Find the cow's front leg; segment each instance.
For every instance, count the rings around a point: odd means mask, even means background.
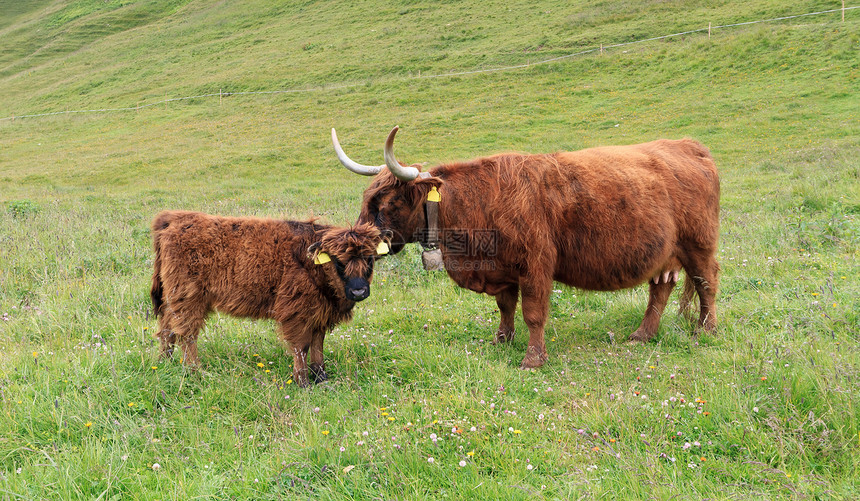
[[[326,333],[324,332],[315,332],[313,335],[310,348],[309,359],[309,377],[316,383],[320,383],[326,381],[328,378],[325,369],[323,347],[324,338]]]
[[[540,277],[521,282],[523,319],[528,327],[530,336],[526,355],[520,367],[522,369],[527,369],[540,367],[547,361],[548,357],[545,345],[544,332],[545,325],[548,315],[549,299],[552,283],[551,277]]]
[[[309,384],[308,360],[309,352],[313,337],[312,331],[305,326],[287,323],[281,323],[281,334],[283,339],[289,346],[294,359],[293,366],[293,381],[300,387],[307,387]]]
[[[519,285],[515,284],[498,293],[495,297],[500,313],[500,323],[492,344],[511,342],[514,338],[515,334],[514,319],[519,292]]]

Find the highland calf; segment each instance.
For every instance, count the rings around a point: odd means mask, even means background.
[[[719,231],[720,182],[715,163],[707,148],[692,139],[662,140],[641,144],[592,148],[579,151],[544,154],[501,154],[467,161],[443,164],[422,172],[419,163],[407,167],[396,160],[393,149],[396,126],[385,143],[382,166],[365,166],[352,161],[343,152],[332,129],[333,148],[342,164],[353,172],[376,177],[365,191],[359,220],[393,232],[392,253],[402,250],[404,243],[417,242],[433,248],[438,243],[447,274],[461,287],[495,296],[501,318],[494,342],[508,342],[514,338],[514,313],[521,294],[522,312],[530,337],[522,368],[540,367],[547,359],[544,332],[553,280],[581,289],[607,291],[629,288],[648,282],[650,299],[640,326],[629,339],[645,343],[656,334],[661,315],[683,267],[687,276],[681,300],[682,311],[688,307],[695,291],[700,301],[698,326],[709,331],[715,330],[719,265],[715,257]]]
[[[198,365],[196,339],[208,313],[214,310],[242,317],[275,319],[280,325],[281,336],[289,345],[294,357],[293,379],[300,386],[306,386],[311,379],[319,383],[327,378],[323,358],[323,341],[327,332],[337,324],[349,320],[355,303],[369,297],[374,262],[378,254],[388,251],[379,229],[369,224],[359,224],[349,228],[338,228],[307,222],[221,217],[194,212],[166,211],[157,215],[152,225],[155,255],[151,294],[154,310],[159,319],[158,337],[161,343],[161,356],[170,356],[177,342],[181,348],[184,364]]]

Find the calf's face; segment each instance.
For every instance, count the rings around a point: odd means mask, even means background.
[[[311,245],[308,251],[318,265],[327,266],[326,271],[331,285],[337,289],[342,287],[343,295],[347,300],[358,302],[369,297],[374,264],[379,255],[387,252],[387,244],[379,229],[370,224],[358,224],[349,228],[338,228],[327,230],[322,236],[321,240]]]

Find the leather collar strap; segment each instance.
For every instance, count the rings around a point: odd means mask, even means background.
[[[439,248],[439,228],[438,224],[439,204],[441,200],[440,194],[434,186],[429,193],[424,206],[427,231],[425,237],[420,243],[425,250],[422,253],[422,260],[425,270],[432,271],[440,271],[444,270],[444,262],[442,254]],[[422,178],[428,178],[432,176],[428,173],[422,172],[419,176]]]

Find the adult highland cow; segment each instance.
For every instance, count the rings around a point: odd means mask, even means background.
[[[155,255],[151,294],[154,310],[159,319],[158,337],[161,342],[161,356],[170,356],[177,341],[182,349],[184,364],[196,365],[198,361],[196,339],[209,312],[216,310],[241,317],[272,318],[280,324],[281,336],[290,345],[294,358],[293,378],[299,386],[306,386],[311,378],[318,383],[326,379],[323,356],[323,343],[326,333],[337,324],[351,319],[353,305],[369,296],[374,262],[378,253],[388,252],[378,228],[368,224],[358,224],[351,228],[338,228],[307,222],[221,217],[194,212],[166,211],[157,215],[152,225]]]
[[[709,150],[694,140],[659,140],[643,144],[592,148],[579,151],[536,155],[501,154],[463,162],[443,164],[422,172],[420,165],[405,166],[397,161],[392,148],[397,126],[390,133],[384,147],[385,165],[367,166],[351,161],[340,147],[334,129],[331,137],[340,162],[351,171],[377,177],[365,191],[359,221],[393,231],[392,252],[399,252],[405,242],[422,242],[438,233],[445,269],[458,286],[495,296],[501,316],[494,342],[508,342],[514,338],[514,312],[521,293],[523,317],[530,333],[527,352],[520,368],[535,368],[547,361],[544,332],[553,280],[582,289],[608,291],[629,288],[649,281],[650,296],[644,320],[629,339],[645,343],[655,335],[663,311],[682,267],[687,275],[680,308],[686,312],[695,290],[700,300],[699,327],[712,332],[716,325],[715,295],[717,291],[719,267],[716,257],[719,223],[719,177]],[[438,201],[438,217],[425,210],[428,198]]]

